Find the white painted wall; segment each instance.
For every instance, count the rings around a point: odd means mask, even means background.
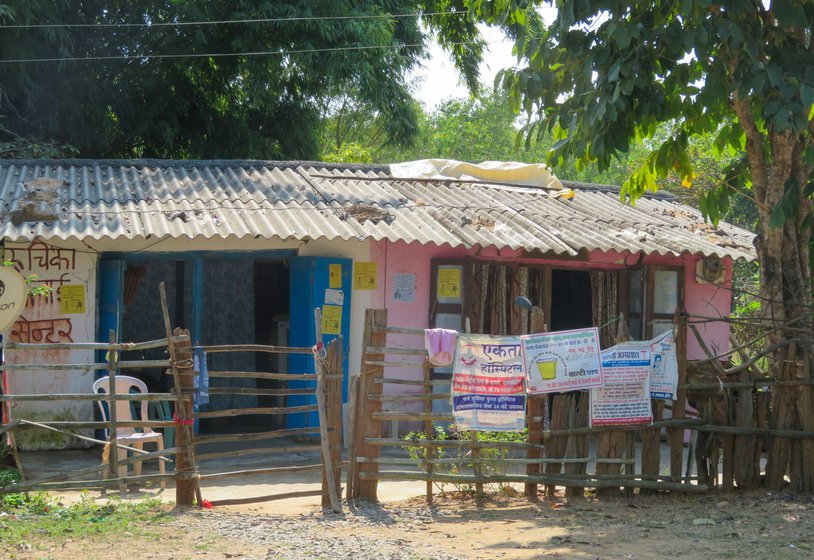
[[[45,243],[37,241],[30,243],[5,243],[5,259],[14,263],[15,268],[25,276],[38,275],[33,285],[50,285],[54,289],[50,294],[30,297],[20,318],[4,334],[4,340],[35,343],[56,342],[94,342],[96,326],[96,270],[97,256],[81,243]],[[10,394],[79,393],[90,392],[94,377],[94,371],[88,369],[68,371],[7,371]],[[11,417],[32,420],[67,420],[88,421],[93,419],[93,402],[47,401],[27,401],[13,404]],[[29,351],[9,350],[5,354],[6,363],[89,363],[94,361],[94,352],[87,350],[63,350]],[[54,432],[34,431],[21,431],[16,436],[21,448],[27,450],[64,448],[69,442],[68,438]],[[74,309],[63,309],[61,291],[64,286],[80,286],[84,287],[85,313],[76,313]]]

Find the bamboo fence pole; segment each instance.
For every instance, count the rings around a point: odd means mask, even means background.
[[[176,506],[193,506],[193,499],[197,499],[197,504],[199,508],[203,507],[203,502],[195,459],[194,448],[194,435],[190,424],[193,420],[192,401],[184,398],[184,389],[192,391],[194,383],[192,375],[179,375],[179,366],[182,360],[187,373],[192,373],[192,346],[190,341],[180,344],[178,348],[171,342],[174,334],[171,326],[164,282],[160,282],[159,286],[160,302],[168,344],[171,366],[170,372],[173,377],[173,389],[176,395],[175,410],[175,417],[179,425],[176,431],[180,446],[185,452],[178,455],[176,459],[176,473],[191,473],[191,478],[181,478],[176,481]],[[175,334],[190,334],[177,328]]]
[[[340,513],[342,510],[337,493],[332,463],[332,454],[330,448],[330,442],[328,438],[328,416],[326,408],[326,381],[324,377],[326,373],[328,351],[323,343],[322,328],[322,312],[317,306],[314,310],[314,315],[316,339],[316,345],[313,352],[315,363],[315,369],[317,373],[317,386],[316,395],[318,411],[324,479],[327,486],[327,492],[323,491],[323,508],[329,500],[333,513]]]
[[[312,452],[319,452],[321,448],[320,445],[300,445],[292,447],[255,447],[217,452],[206,453],[196,450],[196,460],[199,464],[204,461],[227,457],[231,458],[251,456],[270,455],[286,455],[295,453]]]
[[[119,464],[118,453],[119,449],[117,440],[118,436],[117,432],[118,428],[117,423],[117,404],[115,399],[117,391],[116,384],[116,373],[118,358],[118,352],[112,349],[116,343],[116,334],[114,330],[110,329],[108,334],[110,348],[107,353],[109,388],[108,392],[112,398],[108,403],[108,414],[110,423],[109,432],[109,441],[106,445],[110,455],[110,471],[114,478],[119,478],[119,489],[121,493],[125,493],[127,489],[126,480],[127,474],[125,471],[125,476],[121,477],[119,471]]]
[[[0,348],[7,350],[93,350],[135,351],[166,347],[168,343],[168,338],[137,343],[133,342],[117,343],[112,345],[100,342],[82,343],[71,342],[69,343],[20,343],[9,341],[0,344]],[[180,338],[173,342],[181,342]]]
[[[546,443],[546,458],[563,458],[569,433],[568,421],[567,417],[568,409],[567,395],[557,395],[552,397],[550,401],[552,407],[551,426],[552,432],[559,432],[558,435],[549,437]],[[547,475],[559,474],[562,470],[562,463],[553,462],[546,465],[545,471]],[[556,492],[556,485],[550,484],[546,484],[546,496],[554,496]],[[529,436],[537,435],[530,431]]]
[[[12,394],[0,395],[0,402],[48,401],[70,400],[71,401],[108,401],[112,400],[117,401],[155,401],[166,400],[169,398],[174,398],[174,395],[167,393],[148,393],[118,394],[114,395],[104,394],[72,393],[59,393],[57,394]]]
[[[425,470],[430,477],[433,474],[434,466],[431,460],[435,458],[435,449],[432,445],[425,448]],[[428,393],[432,394],[432,386],[427,383],[430,381],[430,366],[428,361],[425,361],[422,367],[422,377],[425,384],[423,389],[426,397]],[[431,440],[435,439],[432,420],[428,419],[424,421],[424,430],[426,439]],[[431,480],[427,480],[426,485],[426,500],[428,504],[433,504],[433,484]],[[425,414],[429,415],[432,411],[432,400],[428,399],[424,399],[423,405]]]
[[[537,445],[527,448],[526,455],[528,459],[537,459],[542,457],[543,430],[547,413],[547,395],[533,395],[527,394],[526,424],[529,432],[528,443]],[[530,324],[529,329],[530,333],[535,334],[546,332],[544,313],[539,306],[533,306],[530,313]],[[524,495],[533,502],[538,501],[538,485],[534,483],[525,483],[524,488]],[[526,469],[526,474],[531,476],[541,473],[540,463],[530,463]]]
[[[216,500],[209,501],[213,507],[227,506],[232,505],[243,505],[270,501],[274,501],[295,498],[322,496],[322,489],[316,490],[299,491],[255,497],[235,498]]]
[[[686,396],[686,390],[680,387],[685,384],[687,379],[687,328],[686,317],[676,309],[674,320],[676,332],[675,340],[679,380],[678,379],[679,388],[672,404],[672,420],[680,420],[685,418]],[[670,471],[673,481],[679,482],[682,478],[684,435],[684,429],[671,428],[668,436],[670,447]]]
[[[301,412],[318,411],[318,405],[301,405],[303,406],[279,407],[264,407],[220,410],[216,411],[200,412],[195,416],[199,419],[234,417],[248,415],[269,415],[288,414]]]
[[[338,496],[341,500],[342,491],[341,482],[341,472],[343,433],[342,399],[343,385],[345,380],[344,369],[344,337],[340,334],[334,341],[333,362],[331,371],[338,374],[332,376],[332,385],[331,402],[333,406],[333,419],[331,423],[335,428],[329,432],[329,439],[332,453],[333,475]]]
[[[237,441],[255,441],[294,437],[318,435],[320,429],[311,427],[312,428],[300,428],[275,430],[264,432],[259,432],[232,434],[224,434],[196,437],[196,444],[201,445],[215,443],[221,443]]]
[[[641,431],[642,446],[641,471],[643,476],[648,475],[657,475],[660,473],[661,449],[661,443],[660,428],[648,428]],[[664,401],[660,399],[651,399],[651,406],[654,423],[659,421],[663,418],[664,405]]]
[[[207,345],[200,348],[208,354],[214,353],[233,352],[257,352],[274,353],[297,354],[312,354],[312,349],[304,347],[285,347],[269,345],[251,344],[235,344],[231,345]]]
[[[571,394],[569,410],[569,426],[587,427],[589,423],[589,391],[576,391]],[[588,454],[588,434],[574,434],[567,438],[565,458],[578,457],[583,457]],[[587,462],[577,461],[579,462],[563,462],[563,470],[567,474],[587,475]],[[565,495],[571,497],[584,497],[584,489],[579,486],[566,488]],[[632,440],[633,432],[626,432]]]
[[[760,455],[756,436],[735,436],[735,470],[734,474],[739,488],[748,489],[756,489],[759,485]],[[735,425],[742,427],[755,427],[756,412],[754,408],[753,387],[738,389],[736,393],[737,397],[735,416]],[[766,375],[755,365],[754,367],[739,373],[739,381],[746,384],[752,380],[753,372],[762,377]],[[730,334],[730,345],[737,348],[737,352],[742,361],[748,361],[748,356],[733,335]]]
[[[356,460],[357,440],[357,425],[361,374],[355,374],[350,376],[349,382],[348,427],[348,433],[344,435],[347,449],[348,465],[346,475],[346,499],[351,500],[355,495],[355,485],[357,466]]]
[[[108,370],[109,363],[97,363],[69,364],[5,364],[4,368],[9,371],[49,372],[56,371],[67,371],[78,370],[82,371],[99,370]],[[155,367],[167,367],[171,364],[165,360],[137,360],[135,361],[119,361],[117,364],[117,369],[127,369]]]

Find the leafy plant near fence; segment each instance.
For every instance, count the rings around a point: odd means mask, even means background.
[[[427,459],[436,459],[442,461],[433,464],[433,473],[457,475],[472,474],[475,464],[472,459],[471,432],[467,430],[460,430],[454,424],[446,428],[440,425],[434,425],[433,439],[437,441],[460,440],[460,446],[432,448],[407,444],[402,447],[410,458],[414,460],[420,469],[427,472]],[[505,447],[480,448],[480,467],[482,476],[504,476],[511,465],[510,459],[524,456],[523,450]],[[477,441],[482,442],[526,442],[528,437],[527,428],[522,432],[497,432],[481,431],[477,432]],[[447,483],[461,494],[475,494],[475,484],[467,482],[454,483],[434,482],[435,485],[444,496]],[[504,482],[486,483],[485,490],[493,492],[509,492],[510,484]],[[403,440],[427,439],[425,431],[412,431],[403,436]]]

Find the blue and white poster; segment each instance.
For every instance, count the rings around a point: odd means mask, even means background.
[[[491,431],[521,431],[525,426],[525,374],[519,337],[494,337],[486,335],[473,335],[459,334],[453,363],[452,402],[456,426],[461,429]]]

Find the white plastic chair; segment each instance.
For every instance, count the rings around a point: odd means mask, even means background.
[[[146,426],[141,433],[130,427],[117,427],[116,434],[118,443],[143,450],[144,443],[156,442],[158,452],[164,449],[163,434]],[[134,420],[131,410],[131,402],[140,403],[140,420],[148,420],[148,400],[137,401],[119,400],[115,402],[117,417],[117,421],[125,421]],[[116,394],[129,394],[134,387],[140,393],[149,393],[146,384],[137,378],[121,375],[116,375]],[[106,376],[95,381],[93,385],[94,393],[110,394],[110,378]],[[103,453],[103,465],[109,465],[110,451],[110,442],[105,447]],[[97,401],[103,420],[108,422],[108,415],[103,401]],[[142,460],[134,461],[134,473],[137,477],[142,471]],[[127,476],[127,465],[119,466],[119,478]],[[164,460],[159,459],[159,474],[165,474]],[[109,469],[105,468],[103,472],[103,478],[107,478]],[[162,489],[166,487],[166,482],[163,478],[160,483]]]

